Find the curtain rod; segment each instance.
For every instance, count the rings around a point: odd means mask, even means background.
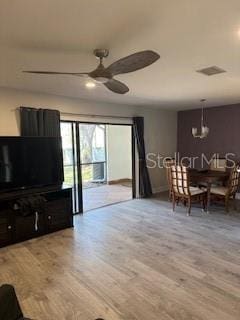
[[[97,115],[91,114],[82,114],[66,112],[61,112],[60,110],[60,114],[62,115],[79,116],[85,117],[100,118],[110,118],[115,119],[113,118],[118,119],[125,119],[132,120],[133,117],[116,116],[103,115],[95,114]],[[12,111],[14,111],[20,110],[20,107],[17,108]]]
[[[132,120],[132,117],[116,116],[103,115],[95,114],[97,115],[89,114],[82,114],[72,113],[64,112],[60,112],[61,115],[65,115],[80,116],[84,117],[101,118],[108,118],[112,119],[110,118],[121,119],[128,119]]]

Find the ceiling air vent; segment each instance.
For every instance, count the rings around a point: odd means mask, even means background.
[[[216,66],[210,66],[212,67],[208,67],[200,70],[197,70],[198,73],[201,73],[207,76],[210,76],[226,72],[226,71]]]

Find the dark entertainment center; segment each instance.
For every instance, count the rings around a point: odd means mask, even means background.
[[[69,187],[63,187],[62,184],[64,179],[62,163],[62,154],[61,139],[57,138],[21,137],[0,137],[0,247],[19,242],[70,227],[73,227],[72,200],[72,189]]]
[[[0,247],[19,242],[46,234],[62,229],[70,227],[73,227],[72,203],[71,199],[72,192],[72,188],[56,188],[52,187],[50,188],[44,187],[46,188],[30,189],[26,191],[21,191],[11,192],[4,194],[0,194]],[[34,212],[25,213],[20,211],[17,206],[17,201],[27,199],[33,196],[42,196],[45,200],[44,205]]]

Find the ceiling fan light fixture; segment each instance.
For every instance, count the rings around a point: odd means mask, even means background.
[[[105,83],[109,81],[109,78],[98,76],[100,77],[95,77],[94,80],[99,83]]]
[[[91,81],[90,83],[90,81],[85,84],[87,88],[91,89],[97,86],[96,85],[95,83]]]

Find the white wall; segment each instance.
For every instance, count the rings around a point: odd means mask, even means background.
[[[112,181],[122,179],[132,179],[132,158],[131,127],[127,126],[109,125],[106,132],[107,154],[107,180]]]
[[[146,153],[160,153],[164,156],[173,156],[176,149],[177,131],[177,113],[173,111],[154,109],[148,107],[142,108],[142,107],[92,102],[77,99],[73,99],[60,96],[29,92],[4,88],[0,88],[0,135],[19,135],[19,124],[17,108],[21,106],[49,108],[50,109],[57,109],[63,112],[91,114],[132,117],[133,116],[144,116],[145,122],[145,131]],[[154,191],[160,191],[166,187],[166,179],[164,169],[153,168],[149,170],[152,184]],[[77,118],[73,116],[64,116],[63,119]]]

